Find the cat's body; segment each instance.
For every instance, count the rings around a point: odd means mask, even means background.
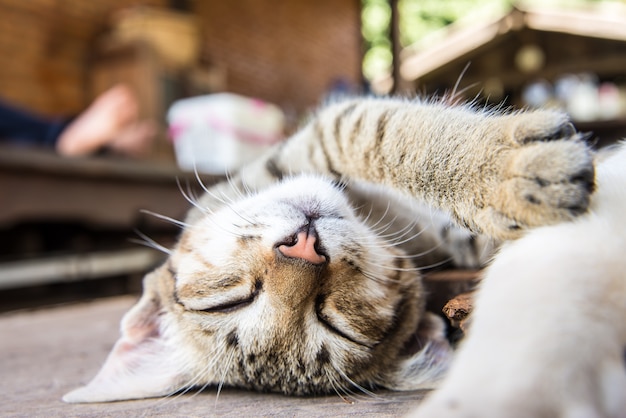
[[[123,318],[123,334],[100,373],[89,385],[65,396],[69,402],[103,401],[167,395],[185,387],[223,384],[291,394],[340,393],[356,387],[406,389],[433,386],[447,366],[451,355],[438,319],[424,311],[425,298],[414,262],[421,266],[444,261],[453,255],[467,265],[484,261],[475,240],[455,231],[459,238],[438,243],[429,251],[419,245],[420,241],[431,247],[448,221],[414,220],[420,213],[368,185],[372,183],[447,212],[461,225],[499,240],[521,237],[527,228],[571,220],[586,211],[593,186],[592,154],[576,136],[562,113],[545,111],[501,115],[435,103],[364,99],[331,105],[295,136],[226,183],[214,187],[198,201],[187,220],[187,226],[167,263],[145,278],[143,299]],[[429,224],[433,232],[416,233]]]
[[[539,228],[530,232],[523,238],[505,246],[488,269],[477,298],[470,333],[458,353],[451,371],[440,388],[415,416],[420,418],[523,417],[611,418],[626,417],[626,375],[624,361],[626,341],[626,223],[623,216],[626,205],[626,145],[620,145],[616,152],[597,165],[597,191],[593,194],[589,212],[573,222]]]

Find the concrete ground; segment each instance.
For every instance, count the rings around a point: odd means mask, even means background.
[[[87,381],[94,376],[118,336],[118,325],[122,315],[136,300],[132,297],[124,296],[92,302],[40,310],[0,315],[0,392],[3,398],[0,404],[0,417],[152,417],[156,416],[179,417],[255,417],[259,416],[286,417],[332,417],[357,416],[398,417],[419,403],[425,392],[380,392],[375,398],[363,396],[349,403],[336,396],[309,398],[298,398],[233,390],[223,390],[217,400],[215,388],[195,395],[187,395],[165,400],[156,399],[98,404],[66,404],[61,401],[62,395]]]

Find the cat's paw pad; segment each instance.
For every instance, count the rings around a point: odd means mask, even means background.
[[[544,141],[533,141],[511,150],[503,162],[500,182],[491,192],[489,203],[483,215],[491,217],[496,231],[490,231],[501,238],[515,238],[524,229],[571,220],[587,211],[594,188],[594,169],[592,152],[586,143],[575,134],[569,138]]]

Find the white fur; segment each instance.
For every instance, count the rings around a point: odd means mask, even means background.
[[[505,247],[488,270],[477,299],[470,332],[441,388],[416,412],[415,417],[569,417],[626,417],[626,375],[624,365],[624,349],[626,345],[626,243],[626,145],[597,167],[597,191],[593,197],[590,213],[573,222],[538,229]]]

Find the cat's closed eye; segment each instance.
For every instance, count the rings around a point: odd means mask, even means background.
[[[187,300],[184,302],[179,302],[188,310],[197,312],[214,313],[230,313],[248,306],[254,302],[262,288],[262,282],[258,280],[254,282],[254,287],[251,289],[240,286],[229,291],[217,293],[198,300]]]
[[[211,313],[229,313],[249,305],[254,301],[256,295],[254,294],[249,297],[244,299],[232,301],[233,302],[227,302],[223,304],[212,307],[207,308],[198,310],[196,311]]]

